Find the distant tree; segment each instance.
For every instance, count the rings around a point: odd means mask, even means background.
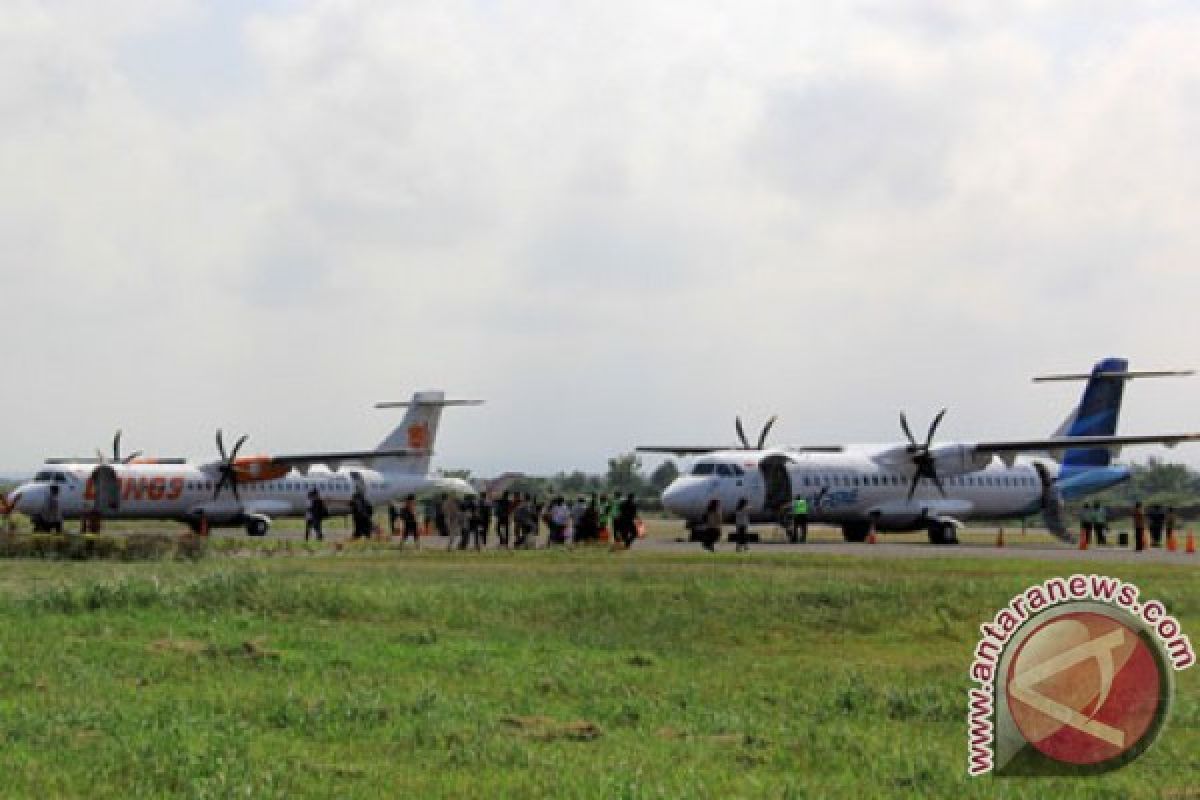
[[[675,462],[671,460],[667,460],[654,470],[651,475],[649,481],[651,486],[656,492],[660,493],[664,490],[680,475],[680,471]]]
[[[559,477],[556,483],[561,490],[568,493],[588,492],[593,484],[592,478],[585,473],[579,470],[574,470],[570,474],[560,473]]]
[[[616,492],[625,493],[629,492],[640,493],[644,490],[646,482],[641,472],[641,459],[634,453],[627,453],[609,459],[608,463],[609,467],[606,478],[609,490]]]

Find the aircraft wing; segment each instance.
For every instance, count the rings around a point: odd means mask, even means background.
[[[367,461],[378,458],[414,456],[422,456],[430,454],[430,450],[412,449],[405,449],[391,449],[329,452],[276,456],[269,456],[269,462],[271,466],[303,469],[318,464],[332,465],[350,461]]]
[[[679,446],[665,446],[653,445],[651,446],[638,446],[634,449],[638,452],[669,454],[680,456],[705,454],[713,452],[741,449],[739,447],[730,445],[714,446],[683,445]]]
[[[736,445],[708,446],[682,445],[678,446],[638,446],[634,449],[638,452],[670,454],[679,456],[700,455],[715,452],[724,452],[743,451],[747,449]],[[844,451],[844,445],[799,445],[780,448],[770,448],[770,452],[795,453],[839,453]]]
[[[976,452],[998,454],[1046,451],[1061,451],[1080,448],[1097,448],[1118,449],[1126,446],[1159,444],[1170,448],[1185,442],[1200,441],[1200,433],[1177,433],[1173,434],[1092,436],[1054,437],[1039,439],[988,442],[975,443],[971,445]]]

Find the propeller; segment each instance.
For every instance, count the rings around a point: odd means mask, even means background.
[[[223,433],[219,428],[216,433],[216,442],[218,451],[221,457],[221,463],[217,466],[219,476],[214,489],[214,501],[218,499],[223,487],[228,486],[232,492],[236,501],[240,504],[240,494],[238,490],[237,474],[235,464],[239,452],[249,436],[243,434],[235,444],[231,452],[227,452],[223,438]]]
[[[735,428],[743,449],[749,450],[754,449],[760,450],[764,449],[767,437],[771,429],[777,420],[777,416],[773,415],[765,424],[761,431],[755,448],[751,447],[745,433],[742,421],[739,416],[735,418]]]
[[[909,442],[907,451],[915,468],[914,475],[908,491],[908,501],[911,501],[917,487],[918,482],[923,478],[929,479],[938,489],[942,496],[946,495],[945,488],[936,470],[936,461],[931,451],[932,442],[937,429],[946,413],[944,407],[935,417],[929,427],[923,444],[918,443],[911,430],[904,412],[900,411],[900,419],[901,427]]]
[[[120,444],[122,436],[122,432],[119,428],[115,434],[112,447],[112,456],[111,460],[107,459],[99,449],[96,450],[97,460],[102,464],[129,464],[144,454],[142,450],[135,451],[122,459],[120,448]]]

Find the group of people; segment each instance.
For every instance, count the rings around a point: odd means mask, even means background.
[[[1165,507],[1159,504],[1152,504],[1147,508],[1139,501],[1134,504],[1131,516],[1133,531],[1132,547],[1139,551],[1151,547],[1161,547],[1164,541],[1173,537],[1178,525],[1176,510],[1172,507]],[[1109,518],[1108,509],[1102,504],[1086,502],[1080,510],[1079,517],[1083,537],[1090,542],[1105,546],[1108,542]]]
[[[632,492],[624,497],[593,494],[589,497],[580,497],[571,505],[564,496],[557,496],[547,504],[532,495],[505,491],[497,497],[446,494],[425,499],[422,509],[425,530],[446,538],[448,549],[485,549],[493,526],[501,548],[528,548],[536,546],[543,524],[548,532],[547,543],[553,546],[610,539],[626,548],[630,547],[639,534],[640,521],[637,501]],[[421,525],[418,520],[417,497],[410,493],[400,505],[388,504],[388,530],[391,535],[401,535],[401,545],[411,539],[419,548]],[[356,491],[351,500],[350,509],[354,538],[369,538],[376,530],[373,523],[374,511],[363,492]],[[316,489],[308,493],[305,538],[323,539],[322,523],[331,513]]]
[[[1168,542],[1173,538],[1177,525],[1177,518],[1174,508],[1153,504],[1146,510],[1143,505],[1140,501],[1135,503],[1132,516],[1134,529],[1134,550],[1143,550],[1147,547],[1161,547],[1165,538]]]

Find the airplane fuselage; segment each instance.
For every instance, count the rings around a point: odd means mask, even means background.
[[[810,521],[828,523],[850,528],[872,524],[879,530],[918,530],[937,520],[964,521],[973,518],[1001,519],[1029,516],[1044,509],[1048,481],[1057,476],[1058,466],[1050,459],[1019,457],[1008,463],[996,457],[979,468],[942,475],[945,495],[930,480],[919,480],[909,499],[914,470],[900,464],[882,463],[876,456],[882,449],[875,448],[834,453],[770,451],[720,451],[698,458],[689,473],[680,477],[662,494],[665,509],[693,523],[702,517],[711,500],[716,499],[727,522],[742,497],[754,521],[775,521],[790,508],[793,500],[802,498],[808,501]],[[1110,484],[1121,479],[1120,473],[1112,473]]]
[[[108,519],[165,519],[195,523],[203,513],[211,525],[240,525],[250,518],[302,517],[309,506],[308,491],[316,489],[332,514],[347,514],[355,488],[361,488],[371,505],[387,504],[411,493],[440,488],[459,489],[438,476],[415,473],[392,473],[357,467],[328,471],[313,469],[304,474],[293,471],[275,479],[238,482],[239,501],[228,488],[216,493],[217,472],[212,469],[193,465],[130,464],[101,467],[89,464],[48,464],[38,471],[34,481],[15,491],[15,510],[37,521],[52,485],[59,488],[59,509],[64,519],[74,519],[96,514]]]

